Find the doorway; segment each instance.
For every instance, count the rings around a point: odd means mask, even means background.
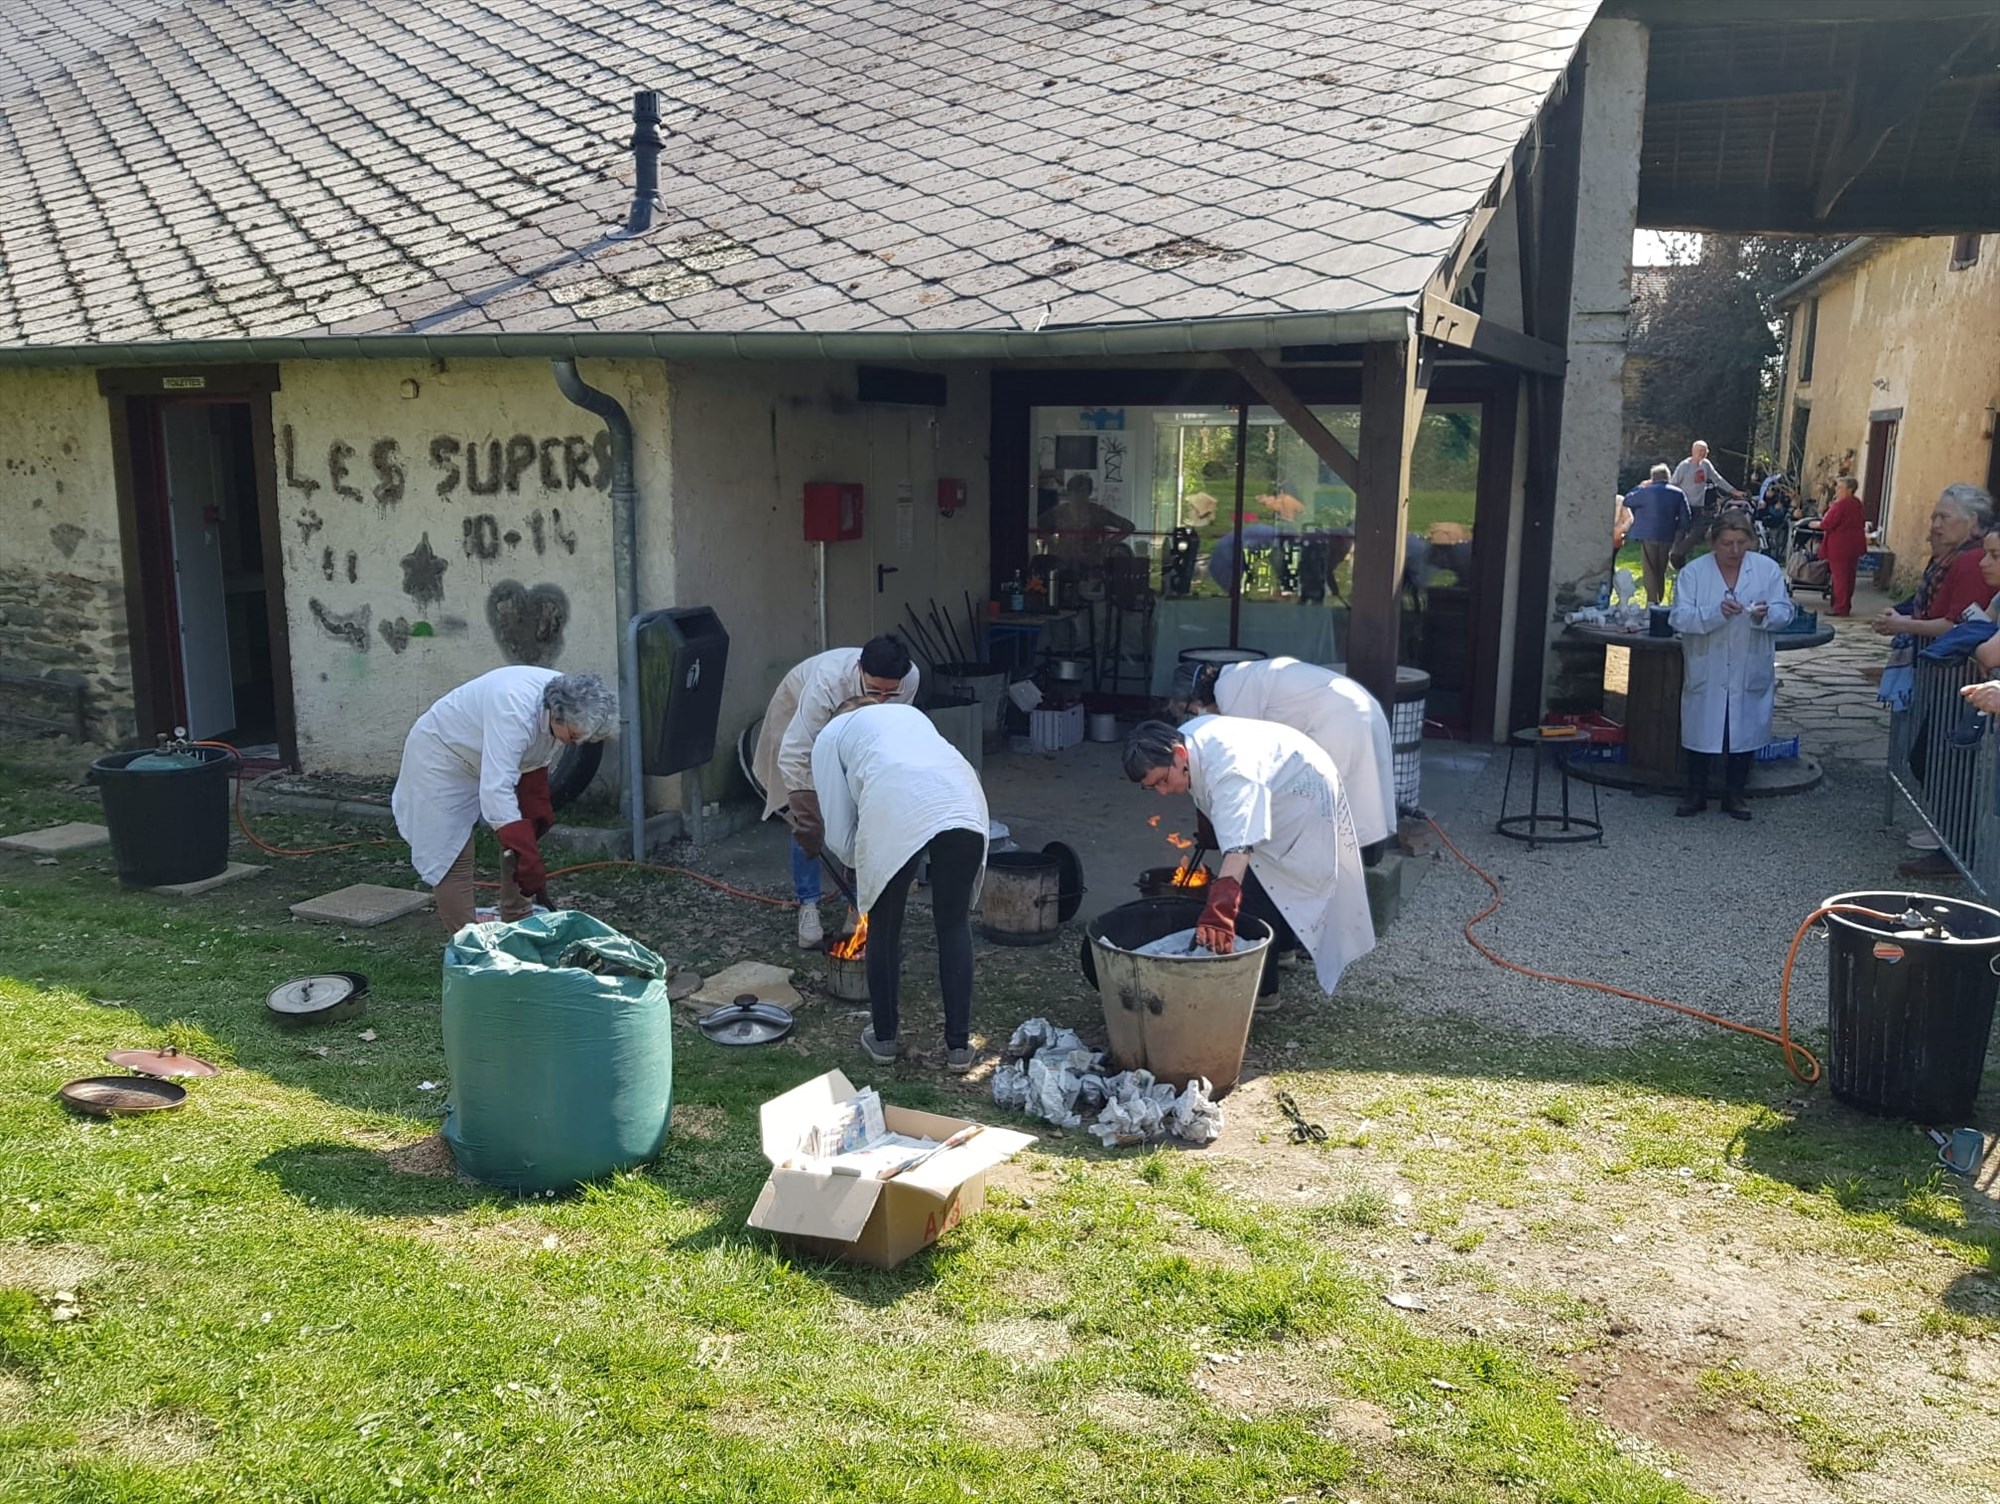
[[[1871,415],[1862,499],[1866,522],[1886,537],[1892,500],[1900,413],[1893,415]]]
[[[268,395],[200,395],[155,392],[112,396],[112,415],[125,546],[128,612],[141,737],[184,727],[192,737],[229,741],[255,761],[296,762],[289,664],[272,476]]]

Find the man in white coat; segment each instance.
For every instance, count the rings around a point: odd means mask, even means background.
[[[904,645],[891,635],[873,638],[861,648],[837,648],[800,662],[783,679],[768,704],[752,763],[765,795],[764,819],[788,811],[795,836],[790,859],[795,899],[798,905],[797,942],[801,950],[819,947],[824,934],[818,907],[821,895],[820,869],[816,857],[807,855],[798,835],[821,826],[812,765],[813,742],[841,704],[858,697],[878,702],[913,702],[920,678]]]
[[[1214,829],[1223,860],[1196,929],[1201,943],[1220,954],[1231,951],[1240,912],[1270,923],[1274,932],[1261,990],[1276,990],[1275,955],[1293,944],[1310,953],[1322,991],[1331,997],[1346,966],[1372,949],[1375,941],[1354,825],[1334,762],[1317,744],[1291,726],[1224,716],[1199,716],[1179,728],[1157,721],[1139,725],[1125,746],[1124,767],[1128,778],[1165,796],[1187,793]]]
[[[1339,773],[1365,859],[1397,832],[1393,745],[1389,719],[1373,696],[1356,681],[1331,669],[1286,657],[1263,660],[1204,666],[1197,671],[1188,709],[1193,715],[1214,714],[1274,722],[1302,732],[1328,754]]]
[[[448,935],[474,921],[474,830],[481,819],[493,828],[511,864],[503,856],[499,913],[509,923],[527,915],[546,890],[547,878],[538,843],[554,822],[546,771],[565,745],[604,740],[617,729],[617,693],[594,674],[566,675],[543,667],[511,666],[490,671],[447,693],[418,718],[407,736],[392,800],[392,811],[420,879],[433,888],[437,915]]]
[[[1754,527],[1745,511],[1723,512],[1710,529],[1710,552],[1687,565],[1677,578],[1669,622],[1679,637],[1685,666],[1681,708],[1681,740],[1688,763],[1689,791],[1675,814],[1690,817],[1705,809],[1712,760],[1719,754],[1726,758],[1722,810],[1740,821],[1752,818],[1743,797],[1753,755],[1769,743],[1775,692],[1775,635],[1792,622],[1795,612],[1781,566],[1754,548]]]
[[[824,825],[798,834],[815,857],[821,844],[856,871],[856,896],[867,926],[865,956],[872,1020],[861,1036],[862,1049],[879,1065],[897,1059],[903,916],[910,887],[926,853],[939,962],[947,1069],[962,1074],[974,1063],[969,1037],[973,972],[970,910],[983,876],[988,844],[988,809],[978,775],[923,713],[910,706],[851,700],[821,732],[812,749],[813,774]]]

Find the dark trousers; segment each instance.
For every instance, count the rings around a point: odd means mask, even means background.
[[[1267,996],[1277,990],[1279,978],[1276,962],[1282,952],[1301,948],[1295,933],[1253,871],[1245,873],[1240,915],[1253,917],[1270,926],[1273,940],[1266,951],[1259,989],[1259,996]]]
[[[985,831],[946,830],[933,837],[926,848],[930,858],[930,882],[944,1016],[944,1040],[949,1049],[969,1045],[973,971],[970,912],[973,889],[983,862],[988,837]],[[878,1042],[894,1041],[898,1032],[903,922],[908,895],[924,853],[920,850],[889,881],[868,914],[869,935],[865,955],[874,1036]]]
[[[1690,799],[1706,799],[1709,786],[1712,764],[1718,760],[1724,763],[1724,793],[1728,796],[1739,796],[1745,791],[1755,751],[1729,751],[1713,754],[1684,749],[1688,771],[1688,790]],[[1725,748],[1731,747],[1729,722],[1726,710],[1722,741]]]

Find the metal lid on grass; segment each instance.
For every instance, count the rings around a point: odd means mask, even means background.
[[[219,1074],[219,1067],[203,1059],[182,1053],[176,1047],[169,1047],[156,1050],[129,1049],[109,1052],[105,1058],[108,1063],[119,1066],[143,1076],[157,1078],[206,1078]]]
[[[267,1011],[276,1022],[289,1025],[315,1024],[341,1021],[359,1015],[364,1009],[369,980],[358,972],[330,972],[292,979],[272,990],[266,1000]]]
[[[57,1096],[70,1111],[92,1116],[116,1117],[176,1109],[183,1105],[188,1095],[186,1088],[171,1082],[142,1078],[105,1076],[73,1080],[60,1087]]]
[[[699,1019],[696,1025],[706,1037],[724,1046],[745,1046],[769,1043],[783,1038],[790,1033],[794,1025],[793,1013],[779,1004],[758,999],[754,994],[742,994],[731,1003],[715,1009]]]

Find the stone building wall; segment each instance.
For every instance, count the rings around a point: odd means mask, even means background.
[[[91,371],[74,369],[0,369],[0,567],[0,670],[84,685],[88,736],[95,742],[112,743],[131,737],[135,724],[119,533],[106,408]],[[44,707],[22,705],[38,715]]]

